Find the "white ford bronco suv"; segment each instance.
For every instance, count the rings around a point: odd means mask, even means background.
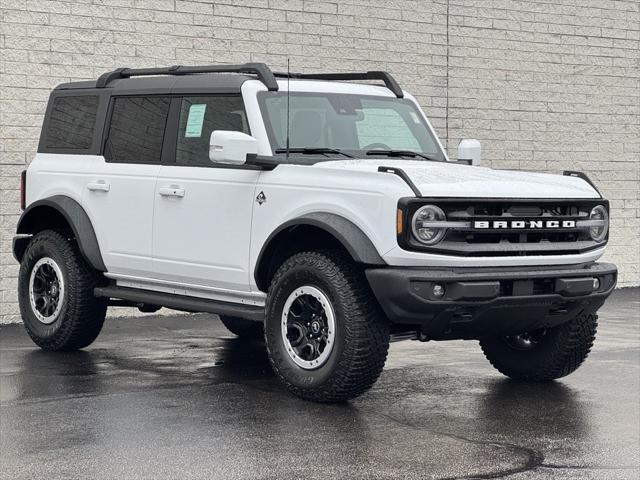
[[[616,284],[616,266],[597,262],[608,240],[608,203],[586,176],[573,171],[559,175],[481,168],[478,141],[461,141],[457,161],[450,161],[419,104],[386,72],[302,74],[275,73],[262,63],[240,65],[135,69],[122,68],[104,74],[97,80],[62,84],[51,92],[37,154],[22,178],[22,212],[12,250],[20,263],[19,300],[25,327],[35,343],[46,350],[71,350],[89,346],[100,332],[108,305],[130,305],[153,312],[162,306],[192,312],[213,312],[236,336],[264,338],[273,369],[291,392],[305,399],[329,402],[353,398],[371,387],[383,369],[390,339],[410,337],[421,340],[476,339],[493,367],[511,378],[529,381],[553,380],[573,372],[587,356],[596,334],[596,313]],[[356,81],[380,80],[380,86]]]

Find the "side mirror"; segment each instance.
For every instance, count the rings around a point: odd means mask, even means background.
[[[458,161],[464,160],[466,161],[470,161],[470,164],[475,166],[480,165],[481,161],[481,146],[479,141],[475,139],[462,139],[458,145]]]
[[[215,130],[211,134],[209,148],[209,157],[212,162],[216,163],[235,164],[239,165],[245,163],[248,154],[257,154],[258,146],[257,140],[253,137],[244,133],[236,131]]]

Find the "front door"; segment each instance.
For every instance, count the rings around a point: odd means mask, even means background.
[[[232,130],[250,133],[241,96],[210,96],[175,98],[179,106],[171,109],[179,113],[177,137],[174,142],[168,142],[172,155],[164,155],[166,163],[161,166],[156,185],[153,230],[153,249],[154,277],[165,284],[172,293],[202,296],[225,301],[250,302],[249,283],[249,253],[252,211],[255,201],[255,187],[260,171],[244,166],[215,166],[209,159],[209,138],[212,130]]]

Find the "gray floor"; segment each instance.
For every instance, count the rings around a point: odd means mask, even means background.
[[[283,390],[270,371],[262,344],[241,342],[228,334],[213,315],[110,320],[96,343],[85,351],[72,354],[51,354],[35,349],[20,326],[0,327],[0,478],[248,478],[382,478],[637,479],[640,472],[640,289],[617,291],[601,312],[598,342],[587,363],[570,377],[550,384],[526,385],[505,380],[487,364],[475,342],[422,343],[407,341],[392,344],[386,369],[376,386],[361,398],[344,405],[316,405],[298,400]]]

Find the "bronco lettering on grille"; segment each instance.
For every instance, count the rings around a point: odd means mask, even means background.
[[[547,229],[570,228],[576,228],[576,220],[494,220],[490,221],[473,221],[473,228],[478,229]]]

